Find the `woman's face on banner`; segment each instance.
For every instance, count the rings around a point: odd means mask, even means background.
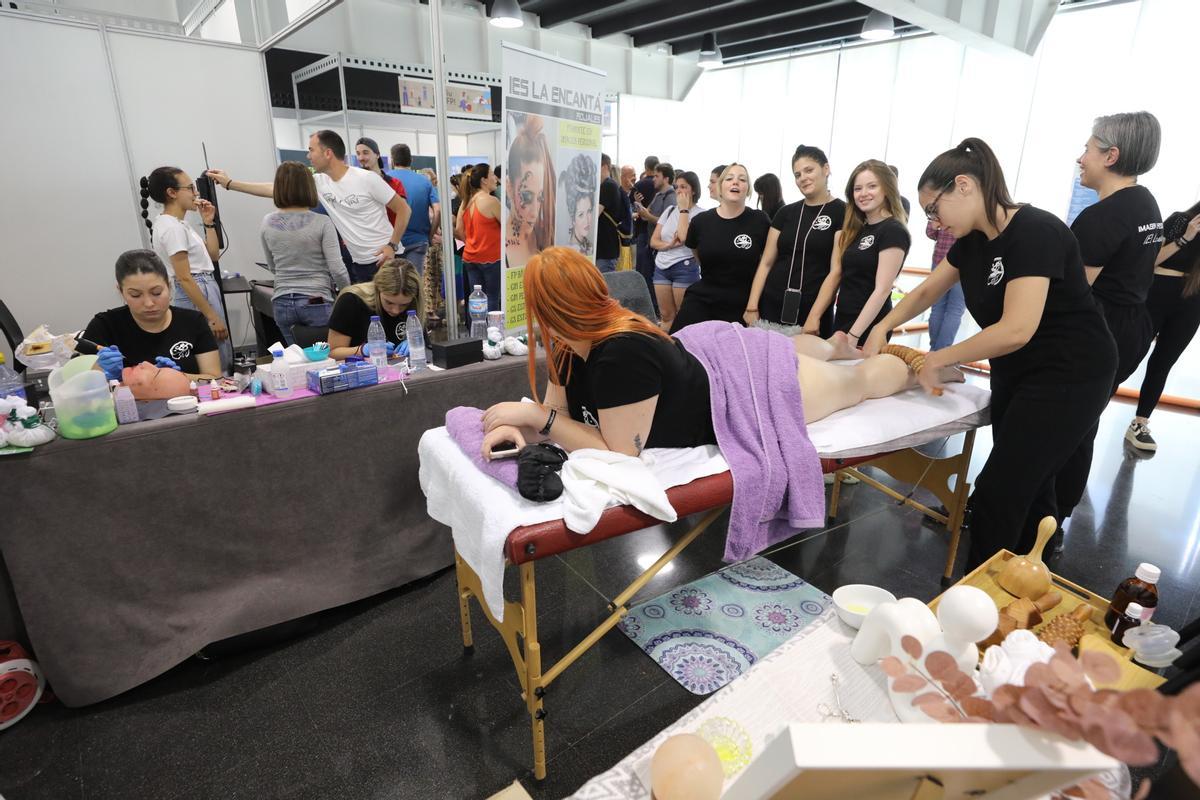
[[[540,160],[529,163],[522,163],[519,174],[508,177],[510,189],[509,195],[512,199],[514,214],[523,225],[533,226],[539,217],[544,199],[544,165]]]
[[[594,210],[592,198],[588,197],[582,197],[576,203],[574,216],[572,220],[572,236],[578,241],[583,241],[590,236],[594,219]]]

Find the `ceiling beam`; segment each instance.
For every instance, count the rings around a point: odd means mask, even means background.
[[[618,33],[626,33],[641,28],[669,21],[682,21],[690,16],[702,14],[715,7],[737,5],[744,9],[749,8],[752,4],[738,0],[707,0],[707,5],[702,7],[692,0],[666,0],[625,12],[606,15],[597,20],[589,22],[594,39]]]
[[[816,29],[825,26],[864,20],[868,13],[866,8],[856,5],[829,8],[813,11],[806,11],[762,21],[714,30],[721,46],[730,45],[768,37]],[[673,53],[677,55],[700,50],[703,36],[699,35],[670,41]]]
[[[592,0],[586,3],[582,3],[577,0],[564,0],[560,2],[543,2],[538,4],[539,10],[535,12],[538,16],[540,25],[545,28],[582,19],[624,5],[628,0]]]
[[[862,21],[854,21],[849,23],[824,27],[809,31],[793,33],[726,46],[718,40],[724,64],[735,60],[818,45],[856,37],[861,34]],[[914,30],[915,27],[896,19],[896,34]]]
[[[663,41],[681,39],[752,22],[764,22],[771,19],[794,14],[803,11],[813,11],[835,7],[858,7],[857,3],[851,4],[850,0],[834,0],[823,2],[788,0],[754,0],[737,6],[715,9],[709,9],[685,19],[671,21],[639,30],[634,36],[636,46],[643,46]]]

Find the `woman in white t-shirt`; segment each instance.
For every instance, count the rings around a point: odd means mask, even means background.
[[[674,182],[676,205],[667,207],[659,218],[650,240],[650,247],[657,251],[655,259],[654,285],[663,328],[669,330],[689,286],[700,280],[700,263],[693,250],[684,244],[691,215],[696,209],[695,200],[700,191],[698,176],[693,172],[688,171],[678,174]]]
[[[150,221],[148,210],[142,212],[151,230],[153,249],[174,275],[174,305],[199,311],[205,318],[218,342],[222,369],[228,371],[232,362],[232,350],[227,323],[223,311],[219,287],[214,276],[214,261],[220,256],[215,221],[215,206],[199,197],[195,185],[185,172],[175,167],[158,167],[141,180],[141,192],[144,205],[147,197],[163,205],[163,212]],[[198,211],[205,229],[204,240],[183,220],[188,211]]]

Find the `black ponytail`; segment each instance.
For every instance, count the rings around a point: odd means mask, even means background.
[[[156,168],[146,177],[140,178],[141,214],[147,228],[152,230],[153,224],[149,212],[149,200],[152,199],[156,202],[165,205],[168,200],[166,192],[170,189],[178,188],[177,176],[183,172],[180,168],[165,166]]]
[[[980,186],[986,217],[990,225],[997,226],[996,207],[1008,210],[1016,209],[1018,205],[1010,196],[1001,167],[992,149],[981,139],[969,136],[955,147],[937,156],[922,173],[918,186],[920,190],[942,191],[948,187],[958,175],[968,175],[974,178]]]

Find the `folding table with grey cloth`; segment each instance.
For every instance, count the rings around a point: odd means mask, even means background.
[[[426,430],[443,424],[446,410],[459,404],[481,407],[529,395],[526,358],[507,357],[448,371],[426,371],[409,380],[407,387],[393,383],[207,417],[179,416],[125,426],[102,438],[81,441],[57,440],[26,455],[2,459],[3,480],[19,500],[6,506],[7,524],[0,526],[0,552],[8,570],[0,575],[0,639],[19,635],[22,623],[50,684],[66,706],[81,706],[110,698],[167,671],[207,644],[377,594],[425,576],[454,563],[450,531],[427,516],[418,478],[417,442]]]

